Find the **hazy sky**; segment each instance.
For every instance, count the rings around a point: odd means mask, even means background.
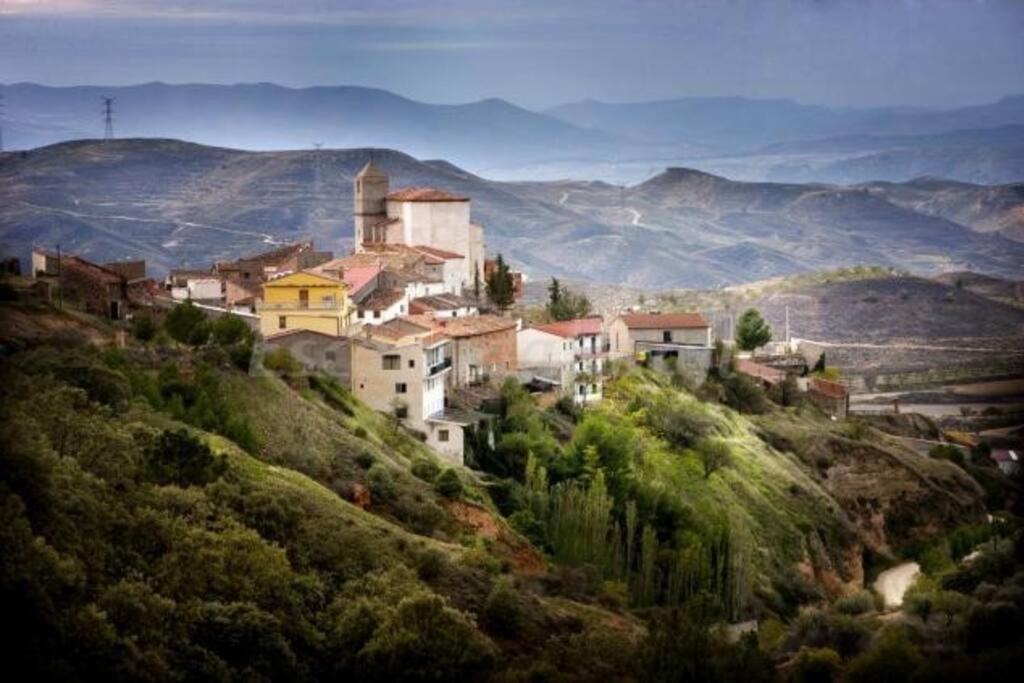
[[[341,0],[0,0],[0,82],[34,81],[50,84],[129,84],[149,81],[222,83],[268,81],[291,86],[348,84],[375,86],[428,102],[462,102],[497,95],[532,108],[583,98],[624,101],[710,95],[792,98],[807,103],[853,106],[893,104],[950,106],[991,101],[1009,93],[1024,93],[1024,0]]]

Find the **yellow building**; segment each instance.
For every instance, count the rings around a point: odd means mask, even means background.
[[[305,329],[332,335],[341,335],[351,323],[352,308],[346,284],[340,279],[307,271],[300,271],[272,279],[263,285],[263,298],[260,310],[261,332],[265,337],[287,330]]]

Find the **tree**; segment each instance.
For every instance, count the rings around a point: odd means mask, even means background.
[[[216,479],[226,470],[226,462],[224,456],[216,456],[206,444],[183,429],[179,429],[175,431],[165,430],[145,452],[146,469],[150,478],[161,484],[176,484],[182,486],[203,485]]]
[[[438,492],[445,497],[451,499],[458,498],[463,493],[463,485],[454,469],[448,468],[439,475],[435,483],[435,487]]]
[[[241,342],[249,341],[253,334],[251,328],[238,316],[230,314],[218,317],[212,325],[212,333],[214,341],[218,344],[224,346],[229,346]]]
[[[794,663],[792,670],[792,678],[795,683],[828,683],[837,679],[841,669],[841,659],[837,651],[827,648],[821,649],[805,649],[801,651]]]
[[[132,321],[132,334],[138,340],[144,342],[150,341],[156,334],[157,328],[151,317],[146,314],[137,314]]]
[[[736,332],[736,342],[741,350],[752,351],[768,343],[772,336],[771,329],[764,320],[758,310],[752,308],[745,311],[741,316],[738,322]]]
[[[209,336],[210,328],[203,311],[194,305],[190,300],[174,307],[167,316],[164,325],[169,335],[175,340],[181,343],[196,346],[204,344]]]
[[[704,478],[707,479],[716,471],[731,464],[732,460],[731,450],[726,442],[718,439],[703,439],[696,444],[696,451],[704,472]]]
[[[514,281],[508,266],[504,260],[502,254],[497,254],[495,266],[486,283],[488,298],[498,309],[504,311],[514,303]]]
[[[592,306],[588,298],[582,294],[576,294],[567,289],[563,288],[557,278],[552,278],[552,282],[548,289],[549,299],[546,308],[551,319],[555,321],[570,320],[585,317],[590,313]]]

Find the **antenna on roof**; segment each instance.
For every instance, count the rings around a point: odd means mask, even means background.
[[[105,126],[104,133],[104,140],[109,141],[114,138],[113,127],[113,103],[115,102],[115,98],[104,96],[100,98],[103,100],[104,110],[104,122]]]

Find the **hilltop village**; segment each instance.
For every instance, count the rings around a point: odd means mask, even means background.
[[[388,176],[370,161],[354,177],[354,250],[342,257],[316,249],[312,241],[303,241],[200,269],[173,269],[161,284],[147,278],[144,261],[117,261],[100,265],[77,256],[37,248],[32,255],[32,275],[51,300],[58,296],[78,301],[87,312],[119,320],[148,307],[166,308],[185,303],[199,308],[209,316],[238,315],[260,334],[262,355],[285,352],[308,371],[328,373],[369,406],[396,419],[453,462],[463,464],[466,428],[487,428],[488,415],[478,409],[511,376],[539,395],[568,399],[581,407],[601,400],[608,360],[625,359],[701,379],[720,361],[723,340],[715,340],[710,322],[701,313],[660,313],[625,311],[527,326],[507,311],[522,293],[524,275],[510,270],[499,255],[490,260],[485,254],[484,228],[471,220],[471,199],[437,188],[413,187],[391,190]],[[784,385],[788,372],[798,368],[804,376],[812,359],[794,358],[793,349],[764,347],[758,362],[744,357],[734,367],[768,389]],[[849,395],[842,384],[821,378],[799,378],[797,388],[833,417],[845,417]]]

